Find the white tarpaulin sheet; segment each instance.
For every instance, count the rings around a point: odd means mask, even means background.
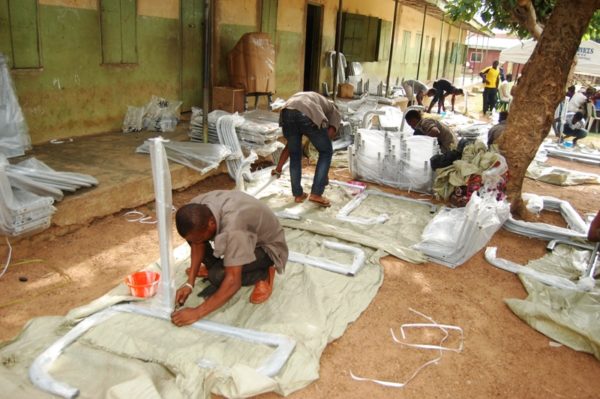
[[[275,379],[255,373],[255,369],[273,349],[263,345],[254,344],[188,328],[177,328],[168,321],[132,314],[119,314],[94,327],[68,348],[54,363],[49,372],[54,378],[81,389],[80,398],[209,398],[211,392],[228,397],[246,397],[270,391],[285,395],[306,386],[319,377],[319,359],[326,345],[341,336],[349,324],[364,311],[376,294],[383,278],[383,271],[377,260],[383,254],[364,247],[367,257],[366,265],[353,277],[289,262],[283,275],[277,275],[272,297],[263,305],[252,305],[248,300],[252,287],[244,287],[223,307],[206,318],[218,323],[289,336],[297,341],[296,349]],[[127,299],[127,289],[123,284],[92,304],[74,310],[65,317],[44,317],[33,319],[20,336],[0,349],[0,384],[3,398],[46,398],[52,396],[32,387],[27,375],[28,368],[35,357],[70,329],[76,317],[84,317],[114,303]],[[341,263],[352,263],[352,255],[324,248],[320,244],[324,237],[304,231],[285,229],[290,250],[317,256],[332,258]],[[186,244],[179,248],[175,267],[178,287],[184,282],[184,269],[190,265]],[[201,300],[195,294],[204,288],[199,279],[188,304],[197,305]]]
[[[600,44],[591,40],[581,42],[576,54],[577,64],[575,68],[575,73],[594,76],[600,76]],[[518,45],[501,51],[499,60],[501,64],[505,62],[510,62],[522,64],[527,63],[538,42],[529,39]]]

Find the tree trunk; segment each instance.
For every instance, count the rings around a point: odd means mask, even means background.
[[[531,57],[523,69],[521,78],[515,89],[505,132],[499,141],[500,148],[507,161],[509,167],[510,177],[507,187],[507,194],[511,204],[511,211],[515,216],[526,217],[526,212],[521,196],[522,186],[526,171],[542,142],[549,132],[554,116],[555,109],[564,97],[566,84],[572,63],[582,38],[594,13],[600,6],[600,0],[557,0],[553,11],[544,29],[541,37]]]

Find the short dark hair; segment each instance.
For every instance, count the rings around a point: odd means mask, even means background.
[[[580,111],[576,112],[573,116],[572,120],[578,119],[576,120],[582,120],[584,118],[584,114]]]
[[[462,88],[456,88],[453,94],[456,95],[464,95],[464,92]]]
[[[407,121],[412,120],[420,120],[421,118],[421,114],[418,110],[412,109],[414,110],[410,110],[406,113],[405,118]]]
[[[429,96],[435,96],[437,94],[437,90],[435,88],[431,88],[427,91],[426,95]]]
[[[208,206],[203,204],[191,203],[185,205],[177,210],[175,218],[176,220],[176,228],[181,237],[186,237],[190,232],[200,230],[200,231],[205,230],[211,217],[214,217]]]
[[[509,114],[508,111],[501,111],[499,114],[499,116],[498,121],[501,122],[507,119]]]
[[[513,77],[512,73],[508,73],[506,76],[506,80],[510,82],[511,80],[512,82],[512,77]]]

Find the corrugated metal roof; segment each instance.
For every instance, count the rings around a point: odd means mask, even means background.
[[[486,27],[473,20],[469,21],[451,21],[446,15],[445,9],[447,4],[446,1],[440,0],[398,0],[399,4],[405,5],[422,11],[427,4],[427,15],[444,21],[459,28],[490,37],[495,35]]]

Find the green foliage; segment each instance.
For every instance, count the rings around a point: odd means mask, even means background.
[[[530,36],[529,32],[517,23],[510,12],[517,6],[517,0],[456,0],[447,2],[446,10],[451,19],[455,20],[463,20],[467,21],[475,18],[481,20],[485,26],[491,29],[494,28],[511,31],[520,37],[525,38]],[[543,25],[548,19],[555,5],[555,0],[532,0],[535,9],[538,22]],[[600,37],[600,11],[597,11],[593,16],[585,36],[596,38]]]

